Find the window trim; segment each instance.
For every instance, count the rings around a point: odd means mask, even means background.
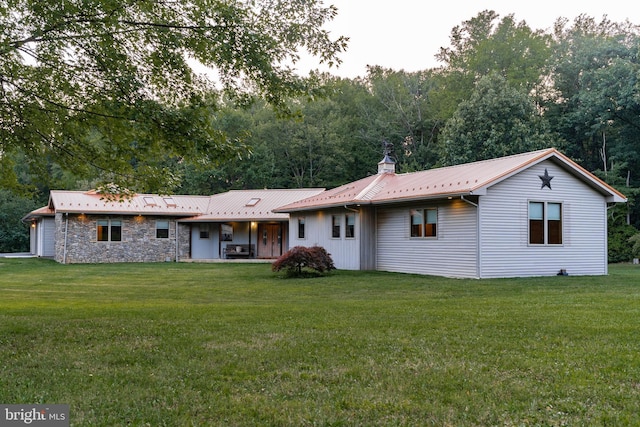
[[[425,207],[423,208],[411,208],[409,211],[409,239],[437,239],[438,237],[439,207]],[[429,222],[429,212],[435,212],[435,222]],[[414,217],[420,217],[421,219],[419,224],[414,224]],[[415,226],[418,233],[413,230]],[[428,234],[431,229],[433,231]]]
[[[116,219],[108,218],[106,219],[96,219],[96,242],[123,242],[123,219]],[[101,239],[101,233],[100,231],[101,227],[106,227],[106,239]],[[119,231],[118,236],[119,238],[116,240],[113,239],[113,229],[118,227]],[[105,223],[106,221],[106,225],[100,223]]]
[[[211,234],[211,225],[207,223],[208,224],[202,223],[204,224],[199,224],[198,228],[199,234],[199,239],[205,240],[210,238]]]
[[[298,224],[297,231],[297,237],[300,241],[306,239],[306,217],[298,217],[297,220],[297,226]]]
[[[345,239],[355,239],[356,237],[356,218],[355,213],[346,213],[345,216]],[[350,226],[349,222],[349,218],[352,218],[353,222]]]
[[[170,224],[170,220],[156,220],[155,225],[155,232],[156,230],[155,237],[157,239],[169,239]],[[162,235],[161,237],[158,232],[166,230],[166,236]],[[166,228],[161,228],[159,227],[160,223],[166,223]]]
[[[331,238],[334,239],[340,239],[342,236],[342,215],[336,214],[332,214],[331,217]],[[337,232],[337,237],[336,234],[336,230]]]
[[[532,247],[551,246],[563,246],[565,241],[564,234],[564,203],[562,202],[550,200],[544,201],[534,199],[528,200],[527,207],[527,245]],[[532,243],[532,220],[538,221],[542,221],[542,243]],[[559,233],[560,243],[549,243],[551,234],[550,221],[559,221]],[[531,210],[532,204],[542,204],[542,219],[531,219]],[[559,220],[549,219],[549,205],[558,205],[560,210]]]

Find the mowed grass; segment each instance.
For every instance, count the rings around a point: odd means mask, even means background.
[[[174,264],[60,265],[46,260],[0,260],[0,403],[69,403],[72,425],[228,426],[529,425],[640,425],[640,268],[630,265],[612,265],[608,277],[557,277],[492,280],[461,280],[378,272],[336,272],[323,278],[285,279],[271,272],[268,264]]]

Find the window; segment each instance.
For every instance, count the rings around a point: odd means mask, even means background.
[[[355,214],[346,214],[345,217],[346,222],[345,231],[345,237],[348,238],[355,238]]]
[[[210,228],[209,224],[201,224],[199,227],[199,238],[202,239],[209,239],[210,235]]]
[[[100,241],[118,241],[118,242],[122,240],[122,224],[120,220],[97,220],[97,240]]]
[[[340,238],[341,236],[341,229],[340,231],[341,225],[341,216],[337,215],[333,215],[332,218],[332,227],[331,234],[332,238]]]
[[[410,212],[410,237],[437,237],[437,209],[433,208],[428,209],[412,209]]]
[[[529,202],[529,244],[562,244],[562,207],[561,203],[542,202]]]
[[[162,220],[162,221],[158,220],[157,222],[156,220],[156,238],[168,238],[169,236],[169,221]]]
[[[260,202],[261,198],[251,198],[246,204],[245,206],[250,207],[256,206],[256,205]]]
[[[305,218],[298,218],[298,238],[300,239],[304,239],[305,237]]]
[[[411,234],[410,232],[411,237],[422,237],[423,235],[422,229],[423,225],[423,217],[422,210],[411,210]]]
[[[142,198],[145,204],[145,206],[157,206],[157,204],[153,196],[146,196]]]

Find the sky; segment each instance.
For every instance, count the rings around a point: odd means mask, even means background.
[[[409,72],[424,70],[442,65],[434,58],[440,48],[449,46],[449,37],[453,28],[474,17],[483,10],[493,10],[499,14],[499,19],[513,13],[516,22],[525,21],[532,29],[551,30],[557,18],[564,17],[571,22],[580,14],[591,16],[599,23],[605,14],[608,19],[617,22],[628,20],[640,26],[640,3],[632,0],[583,0],[575,2],[564,0],[543,0],[533,1],[511,0],[489,0],[483,1],[461,0],[446,0],[436,2],[425,0],[324,0],[324,4],[334,4],[338,9],[338,16],[325,27],[335,36],[342,35],[350,38],[348,50],[340,55],[343,62],[338,69],[318,66],[317,59],[304,57],[297,67],[302,74],[317,68],[341,77],[352,78],[366,75],[367,65],[378,65],[396,70],[402,69]]]

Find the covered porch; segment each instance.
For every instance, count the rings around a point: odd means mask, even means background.
[[[198,261],[207,260],[274,260],[288,250],[288,239],[286,234],[288,230],[288,221],[226,221],[224,222],[190,222],[190,260]]]

